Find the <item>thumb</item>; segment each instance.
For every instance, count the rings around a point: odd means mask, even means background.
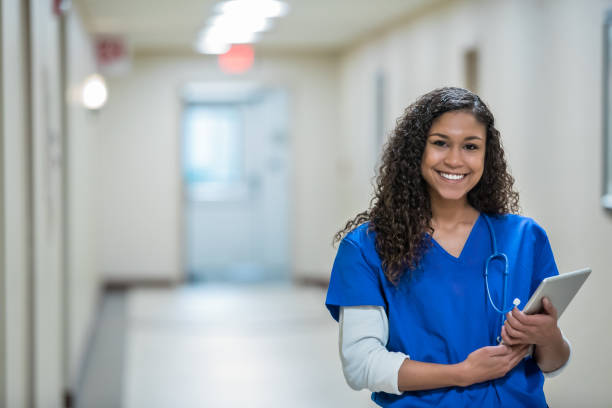
[[[544,297],[542,301],[542,305],[546,313],[546,314],[550,315],[556,319],[557,317],[557,311],[548,297]]]

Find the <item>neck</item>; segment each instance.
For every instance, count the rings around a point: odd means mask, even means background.
[[[456,200],[447,200],[437,199],[431,196],[432,222],[437,225],[453,225],[459,223],[466,223],[464,222],[472,223],[474,219],[477,215],[478,211],[468,204],[467,198]]]

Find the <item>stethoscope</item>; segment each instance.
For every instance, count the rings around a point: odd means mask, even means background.
[[[491,305],[495,311],[501,314],[500,324],[501,323],[500,329],[504,323],[506,314],[512,310],[514,306],[518,306],[520,303],[520,299],[515,298],[512,306],[506,309],[507,297],[507,290],[509,274],[508,261],[507,255],[502,252],[498,252],[496,238],[489,218],[483,212],[482,215],[487,224],[490,233],[492,244],[492,254],[487,259],[485,263],[484,273],[485,283],[488,298]],[[493,301],[490,293],[488,281],[488,271],[489,263],[496,259],[500,260],[504,266],[503,276],[502,307],[498,308]],[[497,343],[501,342],[501,337],[497,335]]]

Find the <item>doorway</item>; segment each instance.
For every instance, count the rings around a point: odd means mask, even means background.
[[[184,264],[189,282],[229,282],[240,283],[289,279],[289,201],[288,197],[289,163],[289,144],[287,128],[287,96],[285,91],[252,84],[234,84],[191,84],[183,95],[182,128],[182,161],[184,228]]]

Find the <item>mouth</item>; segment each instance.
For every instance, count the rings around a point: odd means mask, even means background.
[[[463,179],[467,176],[467,174],[455,173],[449,173],[438,171],[436,172],[443,178],[450,181],[459,181]]]

